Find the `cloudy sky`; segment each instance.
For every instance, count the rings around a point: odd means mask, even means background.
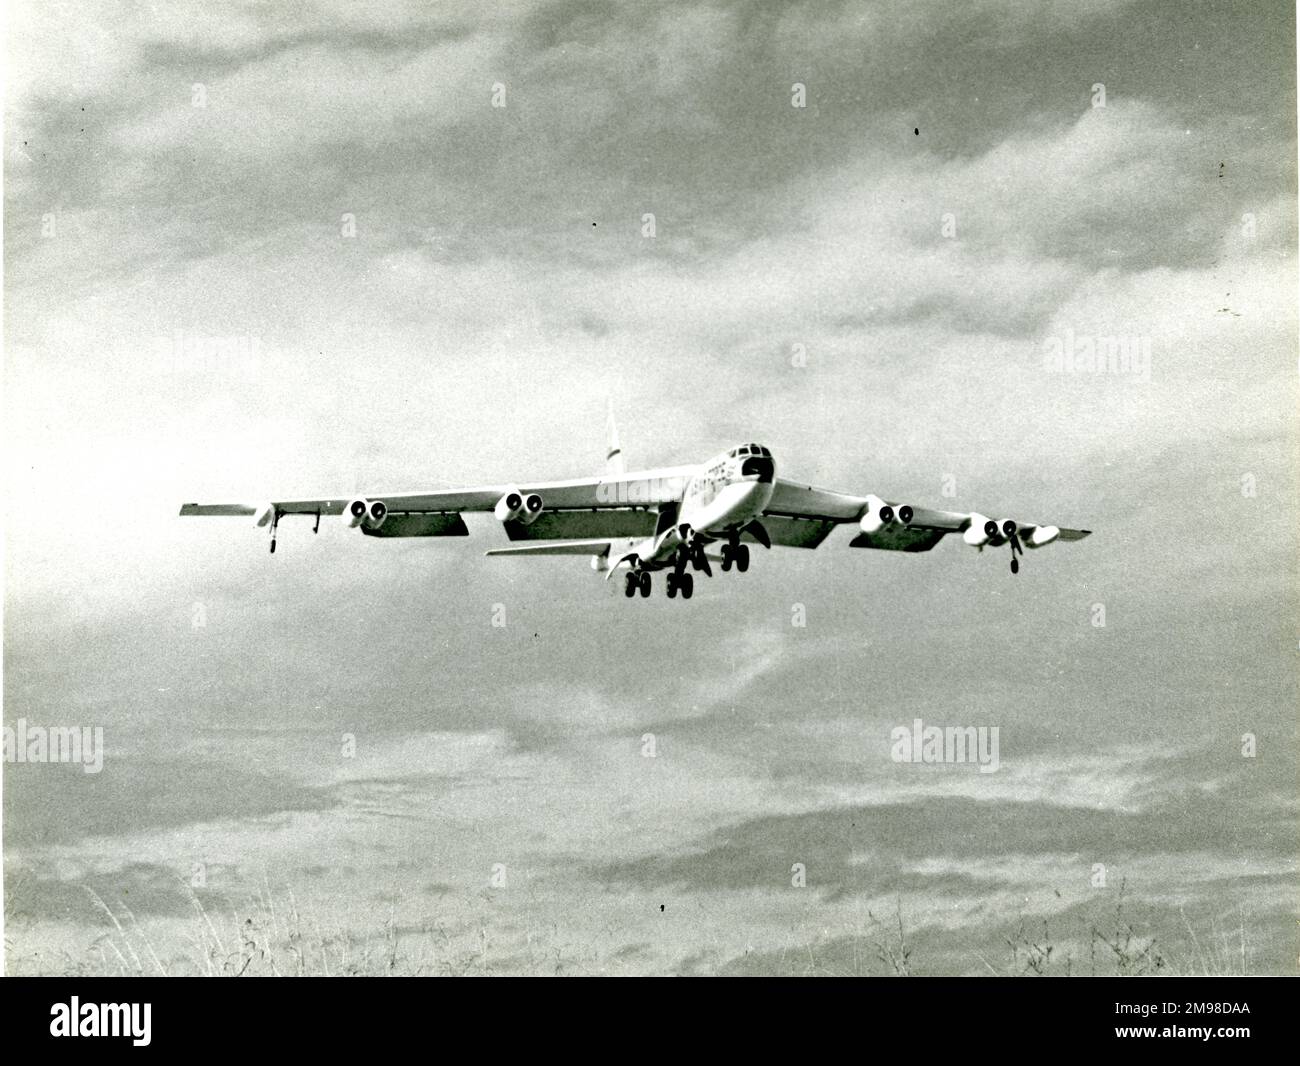
[[[1180,970],[1296,970],[1296,125],[1294,8],[1286,4],[1054,2],[355,4],[14,4],[9,17],[5,122],[5,721],[104,728],[105,767],[5,766],[6,951],[10,970],[199,969],[238,953],[226,928],[293,905],[318,929],[321,970],[391,939],[424,972],[881,972],[880,944],[901,919],[918,973],[1020,972],[1004,941],[1024,924],[1085,964],[1092,927],[1123,915]],[[470,541],[382,542],[286,519],[275,558],[248,520],[178,520],[179,503],[581,476],[599,470],[606,396],[613,397],[631,466],[691,462],[744,440],[772,447],[780,474],[849,491],[1096,530],[1091,540],[1034,553],[1014,580],[1003,557],[947,542],[919,557],[851,550],[844,530],[814,552],[775,552],[699,588],[692,602],[626,601],[577,559],[485,560],[502,532],[479,522]],[[890,729],[914,720],[1000,728],[999,772],[891,762]],[[1140,370],[1060,371],[1048,353],[1096,338],[1126,338],[1150,357]]]

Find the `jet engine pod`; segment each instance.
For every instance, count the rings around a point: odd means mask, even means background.
[[[494,516],[503,523],[519,518],[524,508],[524,499],[517,489],[511,489],[504,494],[494,508]]]
[[[366,518],[370,510],[370,502],[362,498],[357,498],[349,502],[344,514],[350,528],[358,527]]]
[[[914,515],[913,508],[909,505],[904,504],[899,507],[897,511],[897,518],[905,525],[910,525]]]
[[[1031,548],[1042,547],[1055,541],[1060,535],[1060,527],[1050,526],[1040,526],[1035,528],[1033,532],[1024,542]]]
[[[1001,530],[1003,535],[1008,538],[1012,537],[1016,533],[1017,527],[1016,523],[1011,520],[1007,520],[1001,523]]]
[[[984,516],[977,513],[971,513],[969,526],[962,534],[963,541],[970,546],[981,548],[997,533],[997,524]]]
[[[530,493],[524,498],[521,512],[518,516],[518,520],[523,524],[531,524],[541,513],[543,509],[543,499],[538,493]]]
[[[369,506],[365,519],[365,526],[370,529],[378,529],[384,522],[388,513],[388,509],[386,505],[383,501],[373,501]]]
[[[877,496],[869,495],[867,499],[867,505],[860,519],[859,525],[863,533],[870,535],[878,532],[884,527],[894,522],[896,517],[894,508]]]
[[[256,525],[259,527],[265,527],[274,520],[275,505],[271,503],[267,503],[260,506],[257,511],[256,518]]]

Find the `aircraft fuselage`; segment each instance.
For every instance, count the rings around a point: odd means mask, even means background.
[[[685,482],[674,521],[634,548],[640,569],[654,570],[674,565],[681,545],[697,541],[702,544],[735,539],[743,528],[762,514],[774,491],[775,462],[769,450],[755,443],[734,448],[707,461]]]

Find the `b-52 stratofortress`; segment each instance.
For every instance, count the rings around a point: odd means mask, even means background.
[[[731,447],[700,464],[627,472],[611,413],[604,474],[591,478],[452,489],[248,503],[183,504],[181,516],[254,516],[258,526],[269,527],[271,552],[275,551],[278,526],[284,516],[314,516],[318,532],[322,516],[340,516],[370,537],[468,537],[464,512],[492,512],[513,544],[486,551],[488,556],[587,555],[595,571],[623,575],[625,596],[650,596],[653,574],[664,571],[667,597],[691,599],[696,572],[712,577],[714,561],[725,571],[747,572],[753,545],[816,549],[839,524],[856,526],[850,547],[903,552],[927,552],[951,532],[976,549],[1007,548],[1013,575],[1025,550],[1086,537],[1091,531],[920,507],[871,494],[859,495],[821,489],[776,476],[776,458],[768,448],[755,442]]]

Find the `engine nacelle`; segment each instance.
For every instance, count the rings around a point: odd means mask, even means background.
[[[519,518],[524,509],[524,499],[521,493],[515,489],[511,489],[503,495],[494,508],[494,514],[498,521],[504,523]]]
[[[963,541],[970,546],[981,548],[997,533],[997,524],[985,516],[973,512],[970,517],[970,525],[962,534]]]
[[[867,498],[867,506],[859,521],[862,532],[869,535],[877,533],[882,529],[897,522],[901,522],[906,525],[912,520],[913,510],[909,505],[903,505],[897,509],[876,496],[870,494]]]
[[[1060,535],[1060,527],[1050,526],[1040,526],[1035,528],[1033,532],[1029,537],[1024,539],[1023,543],[1032,548],[1042,547],[1055,541]]]
[[[609,567],[608,557],[603,555],[592,555],[590,563],[592,569],[598,573],[607,571]]]
[[[273,521],[275,509],[273,503],[267,503],[258,508],[256,515],[256,525],[259,527],[265,527]]]
[[[1017,532],[1017,524],[1011,520],[997,521],[972,512],[970,525],[963,534],[963,541],[971,546],[982,547],[994,540],[1001,543],[1011,538]]]
[[[387,505],[380,501],[369,501],[363,498],[357,498],[349,502],[344,514],[350,528],[355,528],[363,525],[367,528],[376,529],[383,525],[388,513]]]
[[[370,507],[370,502],[363,498],[356,498],[349,502],[343,516],[351,529],[361,525],[368,515]]]
[[[518,516],[518,521],[526,525],[531,524],[543,511],[543,499],[538,493],[531,493],[524,497],[522,509]]]

